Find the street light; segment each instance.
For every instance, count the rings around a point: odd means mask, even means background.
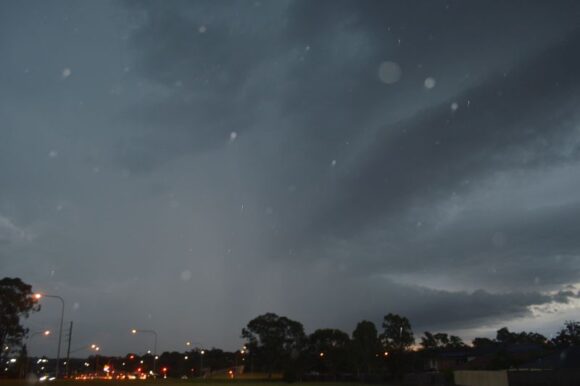
[[[29,346],[31,341],[32,341],[33,337],[40,335],[44,336],[45,337],[49,336],[51,333],[51,331],[49,330],[45,330],[43,331],[38,331],[33,333],[28,337],[26,341],[25,346]],[[27,357],[25,364],[25,374],[28,370],[30,358]]]
[[[203,347],[203,343],[196,341],[189,341],[189,340],[185,342],[185,346],[190,347],[194,344],[196,345],[196,346],[195,350],[200,352],[200,375],[203,374],[203,357],[206,351],[200,348]],[[186,354],[185,359],[186,360],[190,359],[189,358]]]
[[[99,357],[98,353],[100,350],[100,346],[96,345],[97,344],[93,344],[89,347],[95,351],[95,372],[96,376],[98,376],[99,362]]]
[[[200,376],[203,376],[203,359],[205,354],[205,350],[202,349],[200,352]]]
[[[51,332],[50,330],[46,330],[42,331],[38,331],[31,334],[28,338],[26,342],[26,344],[30,344],[28,343],[32,341],[32,338],[38,335],[48,336],[52,333]]]
[[[201,342],[195,341],[186,341],[185,344],[185,346],[190,347],[194,344],[198,346],[196,347],[203,347],[203,344]]]
[[[252,356],[252,352],[248,349],[247,345],[244,345],[241,350],[242,356],[247,355],[249,359],[250,365],[250,372],[253,373],[253,367]],[[246,358],[242,357],[242,360],[245,361],[245,359]]]
[[[61,303],[61,316],[60,320],[59,333],[57,349],[56,365],[55,372],[55,378],[58,379],[59,375],[59,367],[61,347],[62,338],[62,334],[64,314],[65,302],[63,298],[57,295],[50,295],[37,293],[32,296],[38,301],[42,298],[51,298],[58,299]]]
[[[89,345],[74,349],[75,350],[70,351],[70,353],[75,353],[84,350],[94,350],[95,352],[95,372],[99,371],[98,370],[98,362],[99,358],[98,353],[100,350],[100,346],[96,344],[92,344],[90,345]],[[85,364],[86,367],[89,367],[89,364]]]
[[[154,340],[153,361],[153,369],[154,377],[156,374],[156,369],[157,349],[157,341],[158,337],[157,333],[153,330],[152,330],[151,330],[131,329],[131,333],[135,335],[138,333],[146,333],[153,334],[154,336]]]

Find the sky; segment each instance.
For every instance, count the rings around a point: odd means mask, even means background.
[[[328,327],[351,332],[362,319],[379,323],[389,311],[409,317],[417,338],[426,330],[455,333],[468,341],[475,336],[492,336],[499,327],[553,334],[568,320],[580,320],[580,94],[580,4],[575,1],[327,1],[287,0],[265,1],[0,1],[0,276],[20,277],[37,291],[65,298],[65,324],[74,321],[72,349],[98,342],[104,354],[142,353],[153,347],[150,335],[130,335],[131,328],[156,330],[160,350],[186,350],[185,342],[231,350],[241,347],[241,329],[255,316],[271,311],[302,322],[307,332]],[[25,321],[31,332],[58,328],[59,302],[44,298],[41,310]],[[55,356],[55,336],[28,342],[32,354]]]

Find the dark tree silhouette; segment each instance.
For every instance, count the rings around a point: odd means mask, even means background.
[[[246,327],[242,329],[242,337],[247,340],[247,345],[251,353],[253,358],[259,359],[263,364],[270,378],[274,370],[280,370],[283,364],[288,364],[292,359],[297,359],[306,341],[303,325],[286,317],[280,316],[273,313],[266,313],[255,318],[248,323]]]
[[[400,352],[409,349],[411,345],[413,345],[415,341],[410,322],[407,318],[396,314],[389,313],[384,318],[382,326],[383,326],[384,330],[380,337],[384,347],[387,351],[395,352],[399,351]]]
[[[566,321],[564,327],[559,331],[554,339],[553,338],[553,342],[557,347],[564,348],[574,346],[580,346],[580,322],[576,321]]]
[[[360,373],[361,367],[367,373],[371,372],[373,363],[376,362],[376,354],[382,352],[377,330],[374,323],[365,320],[358,323],[352,334],[352,344],[355,363]]]
[[[342,331],[335,329],[318,329],[309,336],[309,343],[310,353],[320,365],[319,368],[328,373],[336,375],[339,370],[347,370],[349,366],[349,354],[350,338],[348,334]]]
[[[3,359],[3,354],[16,351],[22,345],[22,340],[26,335],[28,331],[21,324],[21,319],[28,317],[30,312],[37,311],[41,309],[32,296],[32,287],[18,278],[6,278],[0,279],[0,348],[0,359]],[[4,347],[9,347],[9,350],[5,350]]]

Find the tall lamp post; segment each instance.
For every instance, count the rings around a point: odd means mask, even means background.
[[[95,351],[95,373],[98,378],[99,368],[99,356],[98,354],[100,350],[100,348],[98,345],[94,344],[93,344],[89,347]]]
[[[98,373],[98,362],[99,358],[98,354],[100,350],[100,346],[96,344],[93,344],[89,345],[74,349],[75,350],[70,351],[71,354],[74,353],[84,350],[94,350],[95,352],[95,372]]]
[[[59,377],[59,367],[61,347],[62,335],[63,324],[64,314],[65,302],[63,298],[57,295],[51,295],[36,293],[34,296],[35,299],[39,301],[42,298],[51,298],[58,299],[61,303],[61,313],[59,331],[57,350],[56,364],[55,371],[55,378],[58,379]]]
[[[205,350],[203,349],[199,349],[200,357],[200,368],[199,373],[201,377],[203,374],[203,358],[205,354]],[[189,347],[192,346],[192,342],[193,343],[200,346],[197,347],[203,347],[203,345],[201,342],[193,341],[188,341],[184,344]]]
[[[32,333],[28,338],[25,344],[26,347],[28,348],[34,337],[38,335],[42,335],[46,337],[50,335],[52,331],[48,330],[44,330],[46,331],[40,331]],[[28,371],[30,359],[28,355],[27,355],[24,372],[26,374]]]
[[[204,377],[203,376],[203,359],[205,354],[205,350],[202,349],[200,352],[200,376]]]
[[[153,330],[132,329],[131,332],[133,334],[142,333],[146,333],[153,334],[154,336],[154,340],[153,361],[153,373],[155,377],[156,375],[156,366],[157,346],[157,337],[158,339],[157,333]]]
[[[38,335],[48,336],[52,333],[51,332],[50,330],[45,330],[43,331],[38,331],[31,334],[28,338],[26,342],[26,345],[30,344],[30,343],[32,340],[32,338]]]

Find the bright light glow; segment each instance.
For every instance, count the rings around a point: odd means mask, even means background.
[[[95,349],[96,347],[95,343],[94,345],[93,343],[91,346],[91,349]]]
[[[183,358],[186,360],[188,360],[188,356],[187,355]]]
[[[167,367],[163,367],[162,370],[164,373],[167,372],[168,368],[167,370]]]
[[[324,357],[325,354],[322,352],[320,352],[319,356],[322,357]]]
[[[34,294],[33,297],[37,300],[41,299],[42,298],[42,294],[38,293]]]
[[[51,334],[51,331],[49,330],[45,330],[43,333],[44,336],[47,336]]]
[[[17,359],[15,358],[11,358],[9,362],[12,363],[16,363]]]
[[[201,354],[204,355],[205,353],[205,351],[203,350],[201,350]]]
[[[131,332],[132,334],[136,334],[137,332],[137,330],[136,329],[132,329]]]
[[[191,344],[191,342],[187,341],[186,344],[186,346],[190,346]]]
[[[385,357],[389,355],[389,353],[385,351],[384,354]]]

